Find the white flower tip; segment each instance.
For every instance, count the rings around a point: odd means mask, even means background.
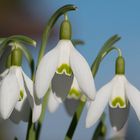
[[[116,126],[114,126],[112,127],[115,132],[119,131],[118,130]]]
[[[42,104],[39,105],[35,106],[34,106],[32,118],[32,122],[34,123],[38,121],[40,117],[42,110]]]
[[[90,128],[92,126],[92,122],[91,124],[90,121],[86,119],[86,123],[85,126],[86,128]]]
[[[48,104],[48,110],[50,113],[54,113],[58,108],[59,104],[55,105],[52,105]]]
[[[90,101],[94,101],[95,99],[95,95],[93,93],[92,95],[88,96],[88,98]]]
[[[38,93],[35,87],[35,95],[37,99],[42,100],[42,99],[44,96],[44,94],[39,94],[39,91]]]
[[[93,120],[93,118],[89,115],[87,115],[86,120],[86,122],[85,127],[88,128],[92,127],[94,123]]]
[[[5,120],[9,118],[10,117],[10,113],[6,111],[3,111],[0,116],[1,116],[1,118]]]
[[[58,108],[54,108],[50,107],[52,108],[48,107],[48,111],[51,113],[54,113],[57,109]]]

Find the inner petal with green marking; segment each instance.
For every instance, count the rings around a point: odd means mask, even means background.
[[[71,67],[67,64],[62,64],[57,68],[56,73],[61,74],[65,73],[66,75],[71,76],[72,75],[72,71]]]
[[[71,88],[71,90],[69,92],[68,97],[70,98],[79,99],[81,97],[81,93],[75,88]]]
[[[20,90],[20,94],[19,101],[21,101],[24,97],[24,91],[22,90]]]
[[[111,103],[111,104],[113,107],[117,107],[117,106],[121,108],[122,108],[126,107],[126,103],[122,98],[118,96],[119,97],[114,98]]]

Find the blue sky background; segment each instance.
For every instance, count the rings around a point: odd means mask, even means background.
[[[140,25],[140,0],[116,0],[118,1],[108,0],[105,1],[101,0],[52,0],[48,1],[44,0],[34,0],[34,4],[27,1],[27,5],[30,5],[29,8],[32,14],[36,14],[40,16],[46,22],[46,16],[50,16],[55,10],[63,5],[68,4],[75,4],[79,9],[75,12],[70,12],[69,15],[73,29],[73,39],[81,39],[85,41],[85,46],[79,46],[78,49],[83,55],[87,60],[90,65],[91,65],[98,52],[105,41],[110,37],[115,34],[121,35],[122,39],[115,45],[122,49],[123,56],[125,57],[126,63],[126,75],[129,81],[135,85],[140,90],[140,31],[139,27]],[[50,114],[47,112],[45,121],[44,121],[41,139],[58,140],[62,140],[69,125],[71,119],[65,112],[65,111],[62,105],[54,114]],[[95,80],[97,88],[98,89],[103,85],[113,78],[115,70],[115,59],[117,55],[115,51],[108,56],[104,60],[101,65]],[[79,125],[74,137],[74,140],[90,140],[94,129],[94,127],[89,129],[85,129],[85,121],[87,109],[85,108]],[[131,110],[129,119],[128,132],[128,139],[131,139],[131,136],[133,136],[133,140],[139,140],[140,136],[140,124],[136,116],[135,111]],[[20,135],[26,132],[26,125],[24,125],[24,129],[18,134],[21,139],[26,136]],[[57,43],[58,39],[54,40],[50,46],[53,46]],[[20,126],[14,126],[16,129],[20,127],[23,128],[23,123],[21,123]],[[46,9],[46,5],[49,3],[51,9]],[[59,20],[56,26],[59,26],[61,20]],[[36,57],[36,53],[34,56]]]

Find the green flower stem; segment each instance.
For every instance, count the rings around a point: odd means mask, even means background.
[[[36,140],[36,136],[35,127],[33,123],[32,122],[32,110],[30,110],[30,115],[28,125],[26,137],[26,140]]]
[[[120,41],[120,37],[117,35],[115,35],[113,36],[106,41],[106,43],[105,43],[100,51],[97,56],[91,67],[92,74],[95,79],[95,77],[99,68],[100,64],[103,59],[110,51],[114,49],[113,46],[115,42],[116,43],[119,39]],[[78,123],[80,119],[80,117],[84,108],[85,104],[85,102],[80,101],[80,103],[77,108],[75,113],[74,114],[74,115],[71,122],[65,137],[65,140],[72,140],[72,138],[76,129]],[[112,47],[113,49],[111,49]]]
[[[108,39],[104,44],[100,51],[99,51],[98,55],[95,60],[93,64],[92,65],[92,70],[91,68],[92,72],[93,73],[96,75],[97,72],[99,67],[100,63],[103,59],[112,49],[113,47],[114,49],[113,45],[118,41],[121,39],[118,35],[114,35]]]
[[[38,124],[36,132],[36,140],[39,140],[39,138],[42,126],[43,121],[44,121],[46,109],[48,98],[48,96],[50,91],[49,89],[44,97],[43,103],[42,106],[42,112],[40,117],[38,121]]]
[[[76,108],[76,112],[75,112],[73,117],[72,122],[70,125],[65,137],[65,140],[72,140],[72,138],[74,134],[75,130],[81,116],[83,110],[86,102],[84,102],[80,100],[80,102],[77,109]]]
[[[104,139],[106,135],[106,132],[107,128],[106,130],[105,119],[105,113],[103,113],[103,114],[100,121],[97,126],[94,133],[93,132],[92,140],[97,140],[101,138]]]
[[[64,14],[69,11],[74,10],[76,10],[76,6],[72,5],[66,5],[62,7],[57,10],[52,16],[48,22],[43,33],[42,40],[39,53],[37,63],[37,67],[39,64],[39,63],[44,55],[45,51],[48,41],[49,35],[54,25],[60,16]],[[42,112],[39,120],[37,124],[36,134],[34,136],[34,132],[35,132],[33,125],[34,126],[31,122],[31,119],[28,126],[27,134],[27,136],[26,140],[38,140],[40,135],[41,127],[42,129],[42,125],[44,118],[46,109],[47,99],[48,92],[43,101]],[[32,137],[33,135],[33,139]]]

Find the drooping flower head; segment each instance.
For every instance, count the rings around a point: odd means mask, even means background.
[[[27,121],[28,121],[30,112],[30,108],[32,108],[33,112],[32,119],[33,122],[37,121],[40,115],[42,106],[40,105],[36,105],[33,93],[34,92],[33,87],[33,82],[23,71],[21,66],[22,60],[22,53],[19,47],[18,48],[18,44],[14,43],[14,45],[12,44],[13,45],[10,57],[10,67],[5,70],[0,76],[0,117],[5,120],[9,118],[15,122],[19,122],[20,120]]]
[[[84,57],[75,49],[71,41],[71,26],[67,16],[61,25],[60,32],[60,40],[54,49],[53,49],[44,56],[41,61],[38,67],[36,72],[35,83],[36,94],[39,99],[43,98],[51,84],[51,90],[48,103],[50,107],[49,111],[53,112],[58,106],[68,95],[72,86],[73,81],[75,78],[83,94],[85,94],[89,99],[93,100],[95,95],[95,87],[94,82],[90,68]],[[72,89],[75,93],[76,95],[76,89]]]
[[[101,116],[107,104],[109,104],[109,108],[111,124],[114,129],[115,130],[119,130],[123,127],[126,122],[128,117],[129,107],[129,102],[134,109],[136,113],[138,118],[140,119],[140,110],[139,106],[140,98],[140,93],[133,85],[129,83],[124,74],[125,74],[125,65],[124,58],[121,56],[119,56],[116,61],[116,74],[114,78],[109,83],[104,86],[97,92],[97,97],[96,95],[95,101],[91,101],[87,116],[86,121],[86,127],[90,127],[98,121],[98,120]]]

